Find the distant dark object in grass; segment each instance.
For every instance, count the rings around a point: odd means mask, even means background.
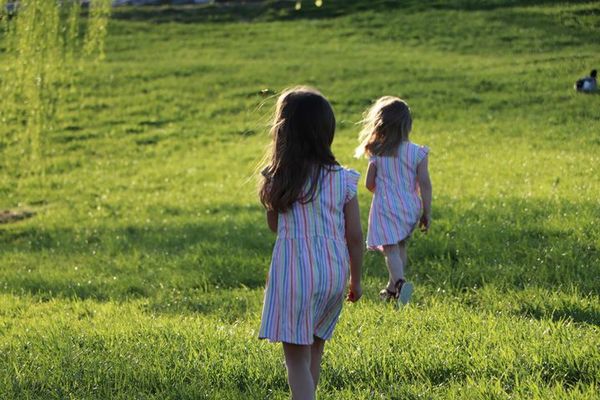
[[[30,218],[36,214],[30,211],[17,211],[5,210],[0,212],[0,224],[5,224],[15,222],[29,218]]]
[[[19,4],[15,1],[10,1],[6,3],[5,8],[6,15],[8,19],[12,19],[15,15],[17,13],[17,9]],[[2,21],[4,16],[0,14],[0,21]]]
[[[158,143],[160,139],[156,136],[151,136],[153,137],[142,138],[135,141],[137,145],[144,146],[150,145],[154,145]]]
[[[49,202],[45,199],[39,199],[35,200],[32,200],[28,202],[29,205],[36,206],[41,206],[49,204],[47,203]]]
[[[590,93],[597,91],[598,87],[597,80],[597,71],[595,69],[590,72],[590,76],[577,80],[574,86],[575,90],[579,92]]]
[[[165,120],[147,120],[139,122],[139,125],[144,126],[156,127],[160,127],[166,124],[171,121]]]

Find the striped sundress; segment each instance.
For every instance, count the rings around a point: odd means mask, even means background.
[[[429,148],[406,141],[400,144],[396,156],[371,156],[368,162],[376,165],[376,171],[375,192],[373,197],[369,215],[367,241],[367,249],[383,251],[383,245],[395,244],[409,237],[419,221],[422,206],[416,176],[417,166],[429,152]]]
[[[277,237],[274,247],[265,292],[259,337],[274,342],[283,342],[305,345],[312,344],[315,336],[325,340],[330,338],[339,317],[344,299],[349,267],[349,257],[345,236],[345,222],[343,210],[344,205],[356,195],[359,172],[336,166],[331,169],[324,169],[312,201],[306,204],[297,201],[287,212],[279,214]]]

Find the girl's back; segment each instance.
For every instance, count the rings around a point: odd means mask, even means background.
[[[389,275],[387,285],[380,292],[380,298],[387,300],[397,299],[401,304],[409,303],[413,285],[405,280],[404,269],[408,261],[406,250],[406,241],[420,222],[423,231],[429,228],[431,201],[431,184],[428,171],[428,148],[409,142],[409,135],[412,129],[412,118],[409,106],[404,100],[394,96],[383,96],[368,110],[363,121],[364,125],[360,135],[361,144],[356,150],[356,156],[368,155],[369,163],[367,170],[366,187],[374,194],[369,215],[367,248],[384,252]]]
[[[267,223],[270,229],[277,234],[265,290],[259,337],[282,343],[288,374],[288,380],[293,398],[314,399],[325,341],[331,337],[343,304],[348,276],[350,271],[350,289],[347,299],[356,302],[361,296],[362,233],[358,202],[356,195],[359,173],[340,167],[331,150],[335,129],[335,116],[329,102],[315,89],[304,87],[285,90],[277,100],[271,130],[272,142],[264,161],[268,162],[262,172],[263,178],[259,195],[266,210]]]
[[[427,147],[421,146],[408,141],[400,143],[396,156],[371,156],[369,160],[376,165],[377,169],[376,184],[376,191],[383,191],[388,194],[402,197],[408,201],[415,201],[419,204],[417,178],[417,166],[428,152]]]
[[[355,171],[336,166],[323,169],[311,202],[304,203],[296,200],[286,212],[278,214],[277,240],[274,246],[263,310],[262,322],[259,337],[277,341],[300,344],[312,344],[314,335],[325,340],[330,338],[341,310],[347,278],[349,262],[349,255],[345,239],[344,205],[356,195],[359,174]]]
[[[393,156],[371,156],[368,162],[376,167],[375,189],[369,216],[369,225],[367,239],[367,248],[382,250],[384,245],[397,243],[408,237],[417,225],[422,212],[422,204],[417,177],[417,168],[419,164],[427,155],[429,151],[427,147],[418,145],[408,141],[403,141],[398,146],[397,154]]]
[[[277,233],[267,280],[259,337],[288,344],[310,345],[330,338],[342,308],[349,269],[353,270],[354,282],[351,287],[353,301],[360,297],[360,267],[362,248],[353,258],[355,262],[351,265],[348,237],[353,238],[352,247],[356,246],[356,238],[362,237],[356,192],[359,173],[340,167],[331,150],[335,129],[335,118],[330,104],[321,94],[309,88],[297,88],[284,92],[278,99],[271,132],[273,140],[268,155],[269,162],[263,171],[264,180],[260,192],[261,201],[267,209],[267,221],[270,228]]]
[[[278,239],[306,238],[311,237],[321,237],[343,241],[345,232],[343,206],[356,194],[356,184],[359,174],[355,171],[338,166],[321,170],[321,176],[312,201],[304,203],[297,200],[287,212],[278,214]],[[305,187],[310,187],[310,181]]]

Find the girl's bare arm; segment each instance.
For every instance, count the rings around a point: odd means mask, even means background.
[[[357,197],[356,196],[344,205],[345,231],[345,236],[350,258],[350,291],[348,295],[348,300],[355,302],[362,296],[361,277],[362,272],[363,250],[364,245],[363,241],[363,237],[360,219],[359,206]]]
[[[374,192],[375,190],[375,186],[377,169],[375,164],[373,163],[369,163],[366,175],[366,187],[369,191]]]
[[[419,187],[422,201],[423,211],[420,223],[422,229],[426,231],[429,227],[430,221],[432,197],[432,186],[429,174],[428,167],[428,156],[426,155],[417,166],[417,180]]]

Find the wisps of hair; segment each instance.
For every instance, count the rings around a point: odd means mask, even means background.
[[[259,190],[259,197],[265,208],[279,212],[286,212],[296,200],[305,203],[313,200],[323,168],[329,168],[338,163],[330,150],[335,131],[335,118],[330,103],[316,89],[302,86],[285,90],[278,98],[270,130],[272,141],[265,157],[264,167],[261,172],[263,177]]]
[[[369,157],[373,155],[382,156],[392,156],[396,155],[399,144],[407,140],[412,127],[412,119],[409,106],[405,101],[397,97],[391,96],[384,96],[379,99],[367,110],[361,123],[363,127],[359,135],[360,144],[355,151],[355,157],[359,158],[363,156]]]

